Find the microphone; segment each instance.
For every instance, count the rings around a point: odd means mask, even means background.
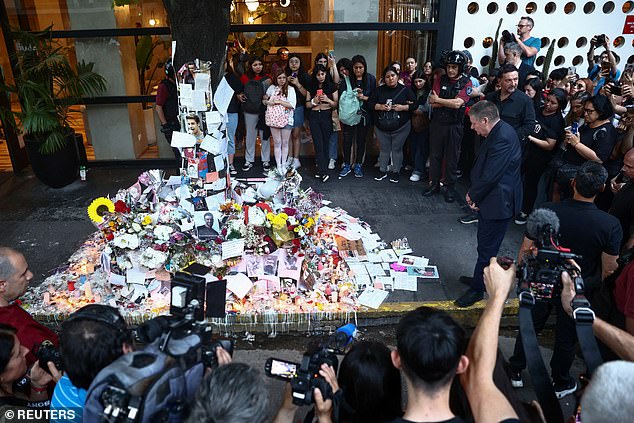
[[[543,240],[545,234],[549,238],[550,236],[559,233],[560,222],[558,217],[555,212],[549,209],[540,208],[534,210],[529,216],[527,220],[526,233],[526,237],[534,241],[539,241]]]

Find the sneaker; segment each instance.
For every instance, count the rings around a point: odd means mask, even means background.
[[[270,169],[270,164],[267,160],[266,162],[263,162],[263,168],[264,172],[268,172]]]
[[[475,213],[470,213],[466,215],[460,218],[459,217],[459,222],[463,224],[469,224],[478,223],[478,215]]]
[[[570,394],[574,393],[577,389],[577,384],[574,379],[570,379],[568,382],[562,385],[558,385],[554,383],[554,388],[557,399],[561,399]]]
[[[376,181],[381,181],[387,178],[388,177],[388,173],[386,172],[381,172],[373,179]]]
[[[293,161],[293,166],[295,169],[299,169],[301,166],[300,160],[298,158],[294,158]]]
[[[323,175],[321,179],[322,179],[322,183],[326,183],[330,178],[330,175],[328,174],[324,174],[326,175]]]
[[[511,384],[513,388],[522,388],[524,387],[524,383],[521,372],[516,372],[512,371],[510,376]]]
[[[354,176],[358,178],[362,178],[364,175],[362,169],[361,164],[355,164],[354,167]]]
[[[453,203],[455,200],[455,193],[452,186],[446,186],[444,190],[443,194],[445,202],[449,203]]]
[[[409,180],[413,182],[417,182],[420,181],[421,178],[419,174],[415,172],[409,177]]]
[[[389,181],[393,183],[398,183],[399,181],[399,173],[395,172],[391,172],[389,177]]]
[[[229,171],[230,175],[234,176],[238,173],[233,164],[229,164]]]
[[[515,224],[519,225],[523,225],[527,223],[527,219],[528,215],[522,212],[519,212],[521,213],[517,215],[514,220]]]
[[[253,163],[247,161],[242,168],[242,171],[246,172],[252,169],[253,165]]]
[[[333,170],[335,169],[336,164],[336,160],[334,159],[330,159],[328,167],[328,169]]]
[[[346,176],[351,173],[351,167],[349,164],[345,163],[342,169],[339,174],[339,177],[342,178]]]

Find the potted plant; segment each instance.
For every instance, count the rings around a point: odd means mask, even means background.
[[[106,79],[93,71],[94,63],[79,62],[74,68],[68,58],[66,48],[52,39],[51,27],[39,32],[17,31],[13,33],[16,44],[16,61],[20,73],[15,77],[13,85],[2,87],[7,91],[17,95],[21,106],[20,110],[4,111],[7,120],[23,135],[28,155],[35,175],[44,183],[56,189],[69,184],[77,178],[80,161],[80,151],[83,151],[83,143],[79,134],[79,141],[71,126],[73,116],[80,111],[72,108],[78,104],[81,98],[98,95],[106,91]]]

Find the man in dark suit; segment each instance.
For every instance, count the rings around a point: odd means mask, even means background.
[[[510,220],[521,209],[522,193],[522,186],[520,174],[521,148],[517,134],[513,127],[500,119],[498,110],[494,103],[487,101],[480,101],[470,109],[469,114],[472,129],[479,135],[485,138],[477,156],[471,174],[471,186],[466,196],[466,200],[471,209],[477,212],[479,221],[477,234],[478,248],[478,257],[470,287],[455,303],[459,307],[467,307],[482,299],[484,290],[483,270],[489,262],[490,258],[496,256]]]

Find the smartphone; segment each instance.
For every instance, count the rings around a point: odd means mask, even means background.
[[[296,375],[299,364],[294,362],[273,358],[268,358],[265,364],[265,374],[269,377],[276,378],[284,381],[288,381]]]
[[[335,57],[334,52],[334,50],[329,50],[328,55],[330,58],[334,58]]]
[[[576,74],[576,67],[572,66],[570,67],[568,67],[568,75],[570,75],[571,76]]]
[[[321,97],[324,93],[323,94],[323,89],[319,89],[316,91],[316,95],[314,96],[318,97]]]
[[[601,61],[601,68],[604,70],[610,70],[612,66],[610,62]]]
[[[297,76],[297,72],[293,72],[291,76],[294,78],[298,77]]]

